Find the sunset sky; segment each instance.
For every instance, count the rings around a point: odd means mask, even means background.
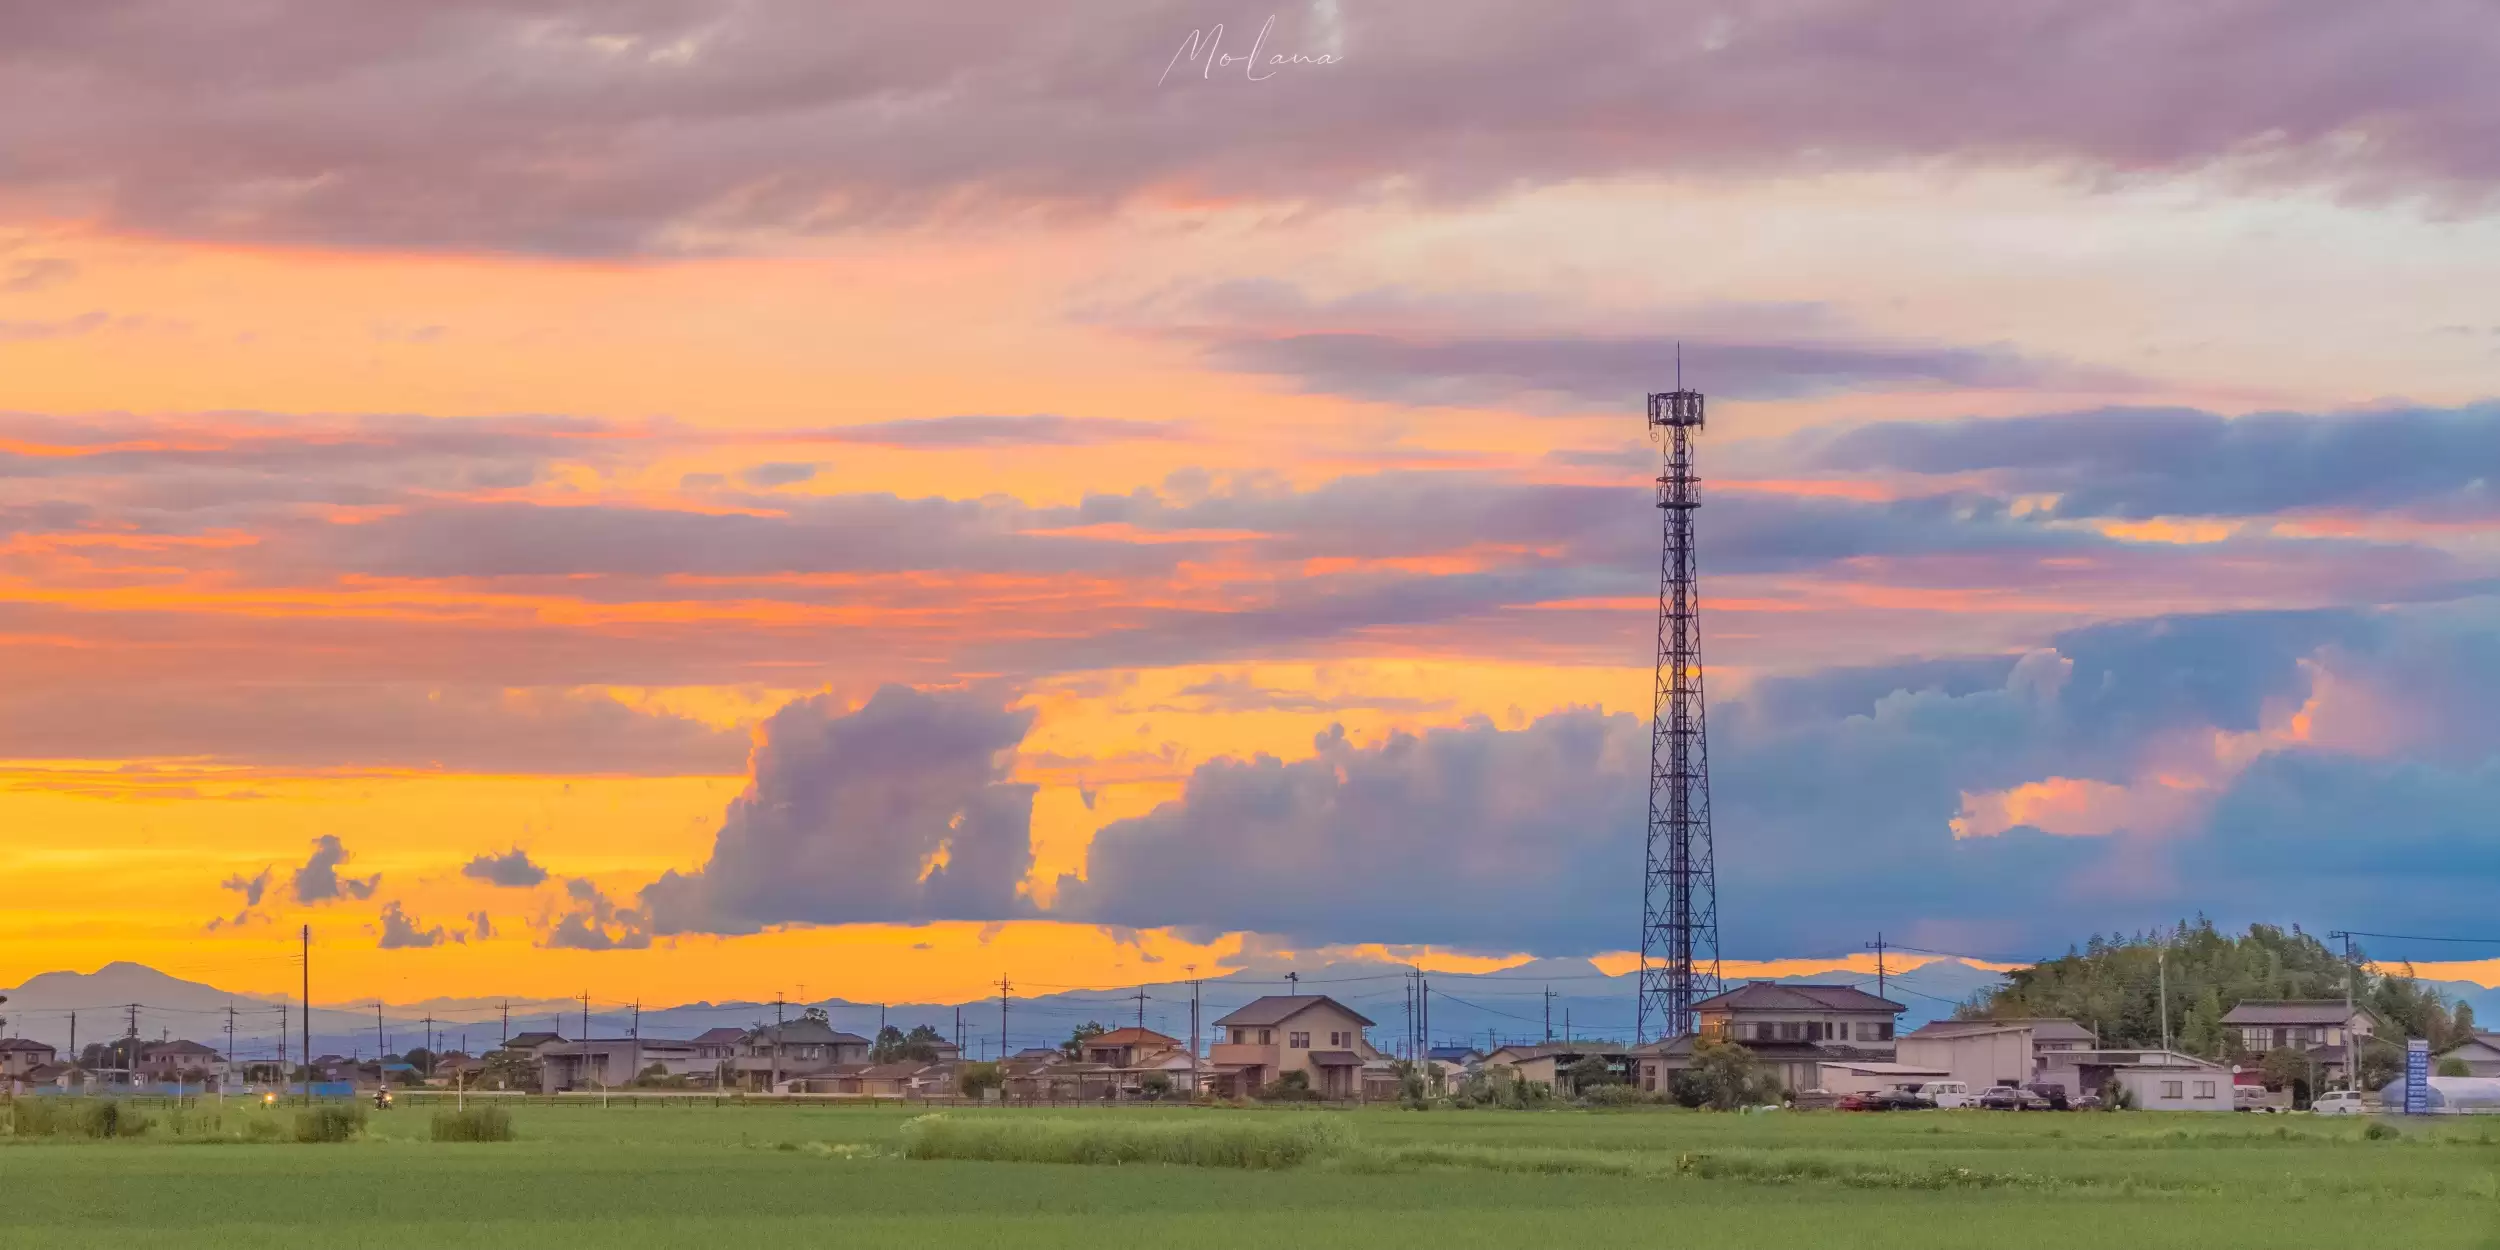
[[[957,3],[106,0],[8,8],[0,76],[0,982],[125,958],[239,990],[287,988],[298,925],[311,924],[335,998],[505,993],[671,1001],[796,993],[953,1001],[999,979],[1111,986],[1288,951],[1444,959],[1619,954],[1636,944],[1659,525],[1641,397],[1684,379],[1709,395],[1701,559],[1724,948],[1738,959],[1832,959],[1875,937],[2004,962],[2188,915],[2440,937],[2500,935],[2500,31],[2482,0],[2020,0],[1479,4],[1335,0],[1278,9],[1257,64],[1188,62],[1193,29],[1245,54],[1270,10],[1210,3]],[[2383,958],[2481,960],[2500,947],[2383,940]]]

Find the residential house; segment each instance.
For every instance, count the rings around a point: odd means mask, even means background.
[[[2236,1111],[2233,1073],[2221,1065],[2175,1052],[2157,1050],[2138,1053],[2136,1062],[2108,1065],[2106,1082],[2089,1087],[2095,1091],[2115,1085],[2126,1090],[2134,1107],[2139,1110]]]
[[[224,1062],[220,1053],[208,1046],[187,1040],[173,1040],[141,1045],[134,1068],[136,1079],[167,1083],[180,1081],[196,1084],[222,1076]]]
[[[1848,1062],[1890,1061],[1896,1054],[1896,1017],[1907,1007],[1851,986],[1753,981],[1697,1002],[1694,1006],[1699,1036],[1743,1045],[1774,1074],[1786,1089],[1801,1091],[1824,1087],[1819,1066],[1825,1059]],[[1671,1072],[1689,1065],[1693,1038],[1670,1038],[1631,1049],[1634,1084],[1651,1091],[1665,1091]]]
[[[552,1093],[566,1090],[626,1087],[656,1065],[666,1076],[713,1072],[713,1067],[699,1060],[692,1041],[631,1037],[548,1043],[537,1048],[542,1092]]]
[[[794,1077],[815,1076],[839,1065],[866,1064],[874,1044],[865,1037],[834,1029],[821,1019],[805,1018],[754,1030],[745,1037],[732,1063],[735,1077],[748,1088],[763,1089]]]
[[[1002,1062],[1002,1097],[1015,1101],[1109,1100],[1117,1095],[1119,1072],[1105,1065],[1083,1060],[1070,1060],[1055,1049],[1043,1053],[1025,1052]]]
[[[558,1033],[551,1031],[526,1031],[511,1036],[500,1049],[527,1053],[535,1057],[538,1051],[549,1045],[565,1042],[564,1038]]]
[[[951,1068],[918,1060],[906,1060],[891,1063],[872,1065],[857,1074],[860,1095],[873,1098],[915,1098],[951,1092]]]
[[[2094,1033],[2071,1020],[2054,1018],[1994,1019],[1935,1021],[1899,1038],[1896,1056],[1901,1063],[1941,1068],[1976,1091],[1995,1085],[2056,1085],[2076,1096],[2086,1091],[2076,1070],[2075,1057],[2098,1048]]]
[[[2252,1000],[2240,1002],[2222,1017],[2222,1025],[2233,1032],[2242,1050],[2254,1056],[2285,1048],[2301,1053],[2314,1065],[2322,1080],[2345,1085],[2344,1074],[2349,1071],[2348,1044],[2368,1040],[2378,1032],[2379,1022],[2367,1009],[2337,1000]]]
[[[1365,1064],[1381,1056],[1361,1032],[1375,1023],[1326,995],[1265,996],[1215,1021],[1219,1040],[1211,1049],[1208,1067],[1213,1088],[1225,1096],[1245,1097],[1292,1072],[1304,1073],[1311,1088],[1328,1098],[1355,1099],[1363,1096]]]
[[[1571,1093],[1567,1071],[1587,1057],[1596,1056],[1612,1071],[1629,1081],[1634,1074],[1632,1048],[1609,1042],[1584,1040],[1502,1046],[1483,1056],[1480,1068],[1508,1067],[1521,1079],[1546,1084],[1558,1092]]]
[[[2464,1042],[2438,1054],[2434,1060],[2434,1069],[2452,1059],[2462,1061],[2467,1069],[2467,1075],[2474,1077],[2500,1077],[2500,1033],[2477,1032]]]
[[[25,1077],[34,1069],[50,1065],[57,1061],[57,1050],[50,1045],[24,1038],[0,1038],[0,1079],[15,1079]]]
[[[1117,1068],[1131,1068],[1142,1055],[1171,1050],[1179,1045],[1178,1039],[1140,1027],[1124,1027],[1086,1039],[1083,1044],[1081,1057],[1087,1061]]]

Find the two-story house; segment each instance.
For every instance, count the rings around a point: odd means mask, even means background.
[[[837,1066],[868,1064],[873,1044],[868,1038],[835,1029],[821,1019],[805,1018],[756,1029],[747,1035],[733,1064],[740,1082],[750,1088],[763,1089],[775,1083],[822,1073]]]
[[[1896,1018],[1907,1007],[1851,986],[1753,981],[1694,1003],[1699,1037],[1743,1044],[1791,1090],[1807,1090],[1821,1087],[1820,1063],[1826,1060],[1852,1061],[1887,1060],[1894,1058]],[[1688,1066],[1695,1037],[1661,1039],[1632,1049],[1629,1055],[1635,1085],[1651,1090],[1666,1090],[1670,1072]]]
[[[181,1081],[195,1084],[221,1077],[225,1066],[221,1054],[210,1047],[186,1039],[142,1044],[135,1066],[137,1079],[169,1083]]]
[[[2340,1084],[2349,1067],[2349,1046],[2366,1041],[2377,1034],[2378,1021],[2365,1007],[2349,1006],[2339,1000],[2248,1000],[2240,1002],[2222,1017],[2222,1025],[2232,1032],[2241,1050],[2254,1057],[2276,1049],[2290,1049],[2304,1054],[2316,1067],[2321,1076]]]
[[[0,1080],[12,1080],[26,1076],[35,1069],[56,1063],[57,1057],[55,1047],[25,1038],[0,1039]]]
[[[1375,1023],[1326,995],[1270,995],[1259,999],[1215,1021],[1219,1036],[1209,1055],[1210,1085],[1220,1096],[1245,1097],[1292,1072],[1304,1073],[1311,1088],[1330,1099],[1353,1099],[1363,1095],[1363,1066],[1380,1056],[1362,1034]]]

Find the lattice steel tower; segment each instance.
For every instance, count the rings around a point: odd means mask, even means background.
[[[1718,992],[1720,981],[1714,853],[1709,798],[1705,712],[1693,524],[1699,501],[1691,441],[1704,424],[1704,395],[1683,389],[1679,359],[1676,391],[1648,395],[1648,422],[1653,433],[1664,429],[1665,458],[1656,498],[1665,523],[1660,582],[1636,1039],[1676,1037],[1695,1032],[1693,1003]]]

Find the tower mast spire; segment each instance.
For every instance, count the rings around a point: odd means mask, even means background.
[[[1694,1003],[1717,992],[1720,980],[1714,850],[1709,799],[1705,706],[1693,524],[1700,503],[1692,436],[1704,426],[1704,395],[1682,388],[1680,342],[1676,354],[1677,390],[1648,395],[1648,426],[1665,432],[1665,460],[1656,495],[1663,523],[1636,1037],[1674,1038],[1695,1032]]]

